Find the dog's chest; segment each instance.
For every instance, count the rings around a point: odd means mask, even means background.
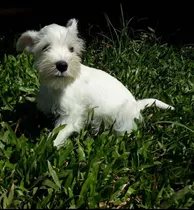
[[[56,90],[52,89],[42,86],[41,88],[40,86],[40,91],[37,97],[37,107],[42,111],[47,114],[48,113],[52,113],[56,115],[69,115],[70,112],[72,107],[73,102],[72,101],[66,92],[67,91],[61,90]]]

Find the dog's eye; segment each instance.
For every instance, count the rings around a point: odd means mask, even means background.
[[[69,47],[69,51],[72,52],[74,52],[74,48],[73,47]]]
[[[50,47],[50,45],[49,44],[45,45],[42,49],[43,52],[44,50],[44,52],[48,50]]]

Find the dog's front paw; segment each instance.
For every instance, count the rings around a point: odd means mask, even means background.
[[[59,137],[59,134],[55,140],[54,139],[53,146],[56,146],[58,150],[60,148],[64,145],[64,142],[65,144],[64,140]]]
[[[54,140],[53,146],[58,148],[57,149],[57,150],[61,148],[63,145],[64,144],[59,144],[55,143],[55,142]]]
[[[174,107],[169,105],[169,109],[171,110],[175,110],[175,108]]]

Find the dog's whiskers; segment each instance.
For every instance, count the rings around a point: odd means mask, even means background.
[[[45,79],[51,76],[52,74],[53,76],[53,72],[54,73],[56,69],[53,69],[53,70],[48,73],[48,74],[43,77]]]

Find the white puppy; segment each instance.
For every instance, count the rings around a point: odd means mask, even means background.
[[[91,122],[94,129],[98,129],[101,122],[104,121],[106,126],[114,123],[113,127],[117,134],[122,134],[126,132],[130,133],[132,130],[137,128],[134,118],[142,120],[140,110],[155,103],[156,106],[163,109],[174,108],[156,99],[150,99],[136,100],[127,88],[115,78],[104,71],[88,67],[82,64],[81,63],[80,56],[84,48],[84,41],[78,37],[77,22],[75,19],[70,19],[65,27],[54,24],[46,26],[39,31],[28,31],[22,34],[17,43],[17,50],[29,52],[35,56],[35,67],[37,68],[40,78],[40,91],[37,100],[37,107],[46,114],[50,112],[59,116],[55,124],[55,128],[63,124],[67,125],[58,133],[57,137],[54,141],[54,145],[59,147],[64,144],[66,139],[74,132],[79,132],[86,122],[89,110],[94,109],[94,114],[93,119]]]

